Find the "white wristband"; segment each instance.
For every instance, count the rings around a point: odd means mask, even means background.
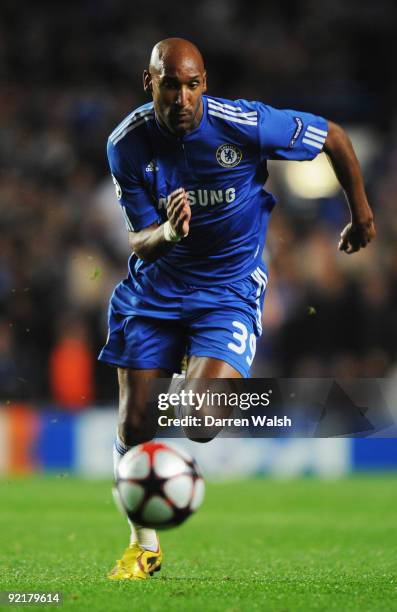
[[[175,243],[180,241],[181,237],[176,234],[171,225],[169,220],[163,224],[163,227],[164,237],[167,242],[171,242]]]

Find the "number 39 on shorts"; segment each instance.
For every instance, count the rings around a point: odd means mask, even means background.
[[[232,324],[235,329],[233,332],[233,337],[236,342],[228,342],[228,348],[233,351],[239,355],[244,355],[247,351],[246,360],[247,364],[251,366],[255,355],[256,349],[256,337],[254,333],[249,334],[246,325],[238,321],[233,321]]]

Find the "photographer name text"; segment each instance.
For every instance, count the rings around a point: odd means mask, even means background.
[[[164,427],[240,427],[292,427],[292,420],[286,416],[281,417],[260,415],[252,415],[248,418],[219,418],[209,415],[203,417],[193,416],[185,416],[181,418],[168,417],[162,414],[158,419],[159,426]]]

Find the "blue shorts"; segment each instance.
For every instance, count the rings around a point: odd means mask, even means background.
[[[227,362],[245,377],[249,377],[249,371],[255,354],[257,338],[262,334],[261,316],[268,275],[262,265],[247,277],[229,284],[210,287],[197,287],[178,281],[153,265],[143,272],[129,277],[117,286],[111,298],[109,308],[109,328],[108,339],[99,356],[100,360],[118,367],[136,369],[152,369],[159,368],[179,373],[183,355],[212,357]]]

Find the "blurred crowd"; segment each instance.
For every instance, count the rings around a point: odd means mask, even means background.
[[[259,99],[274,105],[311,111],[348,125],[369,127],[376,136],[376,151],[364,169],[368,192],[376,217],[378,237],[366,250],[351,256],[336,252],[339,234],[349,218],[342,194],[319,200],[302,201],[288,191],[277,171],[269,184],[280,200],[271,221],[266,254],[271,278],[265,303],[263,335],[258,346],[253,376],[337,376],[378,377],[393,376],[397,358],[397,217],[397,123],[394,69],[396,15],[393,0],[320,3],[309,0],[264,3],[238,0],[203,0],[186,9],[186,3],[158,1],[129,3],[125,0],[84,0],[77,5],[65,1],[36,3],[3,1],[0,22],[0,72],[4,86],[0,92],[0,399],[41,399],[77,407],[116,398],[115,371],[96,362],[96,356],[106,337],[106,308],[113,286],[126,275],[128,250],[126,233],[107,168],[105,149],[108,134],[131,109],[146,100],[141,87],[141,74],[153,43],[169,35],[189,37],[202,49],[209,74],[209,93],[223,97]]]

